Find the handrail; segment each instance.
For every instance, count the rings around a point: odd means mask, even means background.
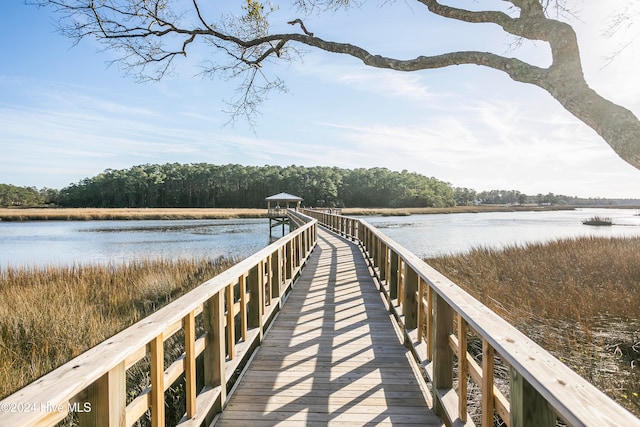
[[[227,391],[235,380],[234,372],[242,367],[262,338],[265,331],[317,242],[317,221],[290,209],[288,213],[300,227],[270,245],[204,283],[175,301],[9,396],[0,402],[0,422],[1,426],[52,425],[63,419],[71,412],[77,412],[81,425],[130,426],[150,409],[152,426],[164,426],[164,392],[183,374],[185,379],[186,413],[179,424],[199,426],[203,421],[209,422],[225,405]],[[151,385],[127,404],[128,391],[126,384],[127,370],[145,357],[150,359],[149,373]],[[165,369],[164,342],[179,331],[184,333],[184,352]],[[205,332],[200,336],[195,335],[197,324],[203,325]],[[203,358],[203,364],[195,364],[198,358]]]
[[[470,377],[477,385],[481,394],[481,426],[493,426],[495,413],[507,425],[512,427],[533,426],[555,427],[558,417],[569,426],[640,426],[640,420],[557,359],[506,321],[415,255],[361,219],[308,210],[302,210],[308,215],[317,219],[320,224],[336,233],[359,242],[377,278],[382,293],[404,332],[406,345],[411,348],[432,382],[434,407],[436,414],[442,417],[448,425],[474,426],[467,412],[468,393],[466,379],[454,387],[454,379]],[[509,398],[495,386],[494,364],[497,356],[509,369]],[[480,366],[467,350],[468,337],[471,333],[482,341],[482,360]]]

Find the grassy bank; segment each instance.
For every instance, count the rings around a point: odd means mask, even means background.
[[[143,220],[212,219],[255,218],[266,217],[267,209],[252,209],[176,208],[0,208],[0,221],[30,221],[53,220]],[[436,213],[468,213],[525,210],[541,210],[550,208],[526,207],[528,208],[497,206],[460,206],[462,207],[440,208],[344,208],[343,215],[370,215],[403,216],[415,214]]]
[[[230,266],[232,261],[184,260],[172,261],[158,260],[154,261],[138,261],[120,265],[104,266],[99,265],[41,268],[11,268],[0,272],[0,399],[6,396],[139,320]]]
[[[0,208],[0,221],[74,220],[159,220],[257,218],[266,217],[268,209],[230,208]],[[419,214],[502,212],[566,210],[573,210],[574,206],[533,206],[482,205],[480,206],[461,206],[442,208],[346,208],[342,209],[343,214],[349,216],[361,215],[404,216]],[[618,208],[631,209],[627,206]],[[614,206],[606,206],[610,208],[617,208]],[[636,210],[640,207],[632,207]]]
[[[640,294],[640,238],[585,238],[507,248],[503,250],[477,248],[465,254],[428,259],[427,262],[520,329],[585,378],[636,415],[640,416]]]
[[[218,219],[266,217],[267,209],[238,209],[194,208],[179,209],[175,208],[100,208],[0,208],[0,221],[24,221],[47,220],[163,220],[190,219]]]

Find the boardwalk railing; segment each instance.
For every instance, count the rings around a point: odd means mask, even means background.
[[[377,278],[389,308],[403,327],[406,343],[412,349],[431,381],[435,413],[443,418],[448,425],[462,426],[473,425],[467,407],[470,398],[469,378],[481,394],[481,426],[494,426],[494,417],[498,417],[508,426],[556,427],[558,421],[573,426],[640,426],[640,420],[616,403],[507,322],[420,259],[363,220],[307,210],[306,214],[315,218],[330,230],[359,242]],[[508,386],[503,394],[495,384],[497,378],[493,368],[498,364],[508,367]],[[470,340],[481,341],[480,362],[468,351]]]
[[[177,300],[18,391],[0,402],[0,426],[52,425],[65,418],[71,412],[76,412],[81,425],[131,426],[149,410],[153,426],[164,426],[165,391],[183,376],[183,397],[186,401],[186,412],[180,425],[198,425],[212,420],[225,404],[227,392],[232,386],[240,369],[263,338],[263,334],[317,241],[316,221],[294,211],[288,211],[298,228],[267,247],[206,282]],[[138,392],[127,384],[127,376],[141,370],[149,374],[149,385]],[[185,350],[176,358],[168,360],[169,350],[177,345]]]

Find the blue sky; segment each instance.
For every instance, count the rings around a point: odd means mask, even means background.
[[[475,190],[514,189],[528,194],[549,193],[596,197],[640,198],[640,172],[617,157],[595,132],[569,114],[545,92],[536,87],[514,82],[500,73],[473,65],[406,73],[369,68],[352,58],[309,50],[300,62],[267,66],[266,71],[285,79],[289,93],[273,93],[263,106],[255,128],[241,122],[226,127],[225,101],[233,97],[234,82],[198,77],[199,61],[208,57],[205,48],[195,49],[170,77],[158,83],[139,83],[108,62],[116,57],[89,39],[74,47],[70,40],[56,34],[51,11],[21,4],[18,0],[3,2],[0,8],[0,47],[4,55],[0,64],[0,182],[22,186],[61,188],[109,168],[120,169],[140,164],[165,162],[263,165],[339,166],[344,168],[379,167],[416,172]],[[358,43],[372,52],[404,58],[456,49],[479,49],[522,58],[543,66],[550,62],[545,43],[525,43],[518,51],[509,50],[513,39],[494,26],[457,23],[431,16],[418,2],[370,2],[345,12],[309,16],[304,23],[321,38]],[[606,28],[603,18],[624,4],[624,0],[580,3],[576,22],[587,80],[596,91],[640,115],[640,46],[632,45],[607,67],[603,58],[634,33],[620,34],[620,39],[604,39],[601,34]],[[289,30],[283,23],[301,15],[287,6],[281,6],[273,24]],[[489,4],[499,8],[504,2],[497,0],[472,2],[474,8]],[[224,2],[225,8],[239,7],[240,2]],[[450,4],[465,6],[469,1],[451,0]]]

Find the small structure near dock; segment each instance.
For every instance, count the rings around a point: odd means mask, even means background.
[[[287,213],[287,209],[294,207],[297,211],[298,210],[303,199],[302,198],[282,191],[281,193],[264,198],[267,202],[268,214],[270,229],[270,237],[272,234],[272,229],[278,225],[282,225],[283,236],[284,234],[284,225],[290,222]]]

